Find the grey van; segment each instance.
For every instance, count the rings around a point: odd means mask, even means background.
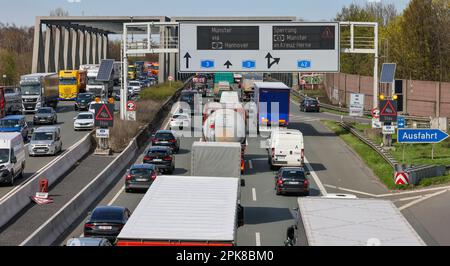
[[[61,132],[59,127],[40,127],[34,131],[28,148],[30,156],[47,155],[55,155],[61,152],[62,150]]]

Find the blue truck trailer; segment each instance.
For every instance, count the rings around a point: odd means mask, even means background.
[[[290,105],[290,96],[291,88],[281,82],[255,82],[254,86],[255,90],[255,99],[258,110],[258,131],[270,131],[272,127],[280,126],[281,127],[286,127],[289,125]]]

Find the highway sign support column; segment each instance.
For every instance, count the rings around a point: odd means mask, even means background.
[[[121,120],[126,120],[126,112],[128,96],[128,67],[127,46],[127,28],[125,24],[124,23],[123,29],[124,33],[123,34],[123,39],[122,43],[123,49],[123,59],[122,73],[123,71],[122,86],[120,96],[120,116]]]

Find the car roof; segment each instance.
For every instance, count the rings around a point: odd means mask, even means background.
[[[148,149],[149,150],[171,150],[171,148],[167,146],[153,146]]]
[[[86,115],[87,114],[94,115],[94,113],[90,112],[82,112],[80,113],[76,116],[81,115]]]
[[[125,207],[119,206],[97,206],[94,210],[93,212],[103,212],[107,211],[111,212],[112,211],[121,212],[125,210]]]
[[[22,115],[10,115],[12,116],[7,116],[1,119],[2,120],[18,120],[23,119],[26,117]]]
[[[78,237],[80,238],[72,238],[68,240],[67,244],[71,243],[75,241],[79,241],[78,242],[87,244],[88,243],[92,245],[96,244],[98,245],[102,243],[102,242],[106,240],[102,238],[83,237],[82,237]]]
[[[45,127],[40,127],[34,130],[34,132],[50,132],[59,131],[60,129],[59,127],[51,126],[47,126]]]
[[[151,164],[135,164],[137,165],[133,165],[129,168],[132,169],[154,169],[155,167],[155,165]]]
[[[170,130],[158,130],[156,133],[156,134],[161,133],[172,133],[172,134],[174,133]]]
[[[306,171],[304,167],[284,167],[280,169],[283,171],[290,171],[295,170]]]

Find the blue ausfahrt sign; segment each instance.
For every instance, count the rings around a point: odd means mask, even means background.
[[[440,130],[436,129],[398,129],[398,143],[438,143],[443,141],[449,137],[450,136],[446,133]]]

